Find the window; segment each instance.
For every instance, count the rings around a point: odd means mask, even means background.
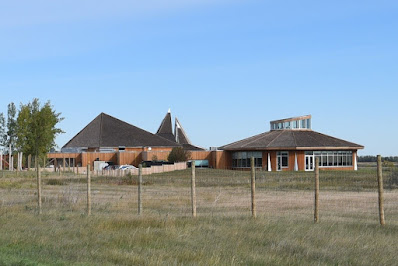
[[[306,128],[306,120],[301,120],[301,128],[304,129]]]
[[[251,157],[254,157],[254,161],[255,167],[262,167],[262,152],[233,152],[232,155],[232,167],[235,168],[250,168],[251,166]]]
[[[352,151],[338,151],[334,152],[326,151],[316,151],[314,152],[308,151],[304,153],[306,154],[304,155],[314,155],[314,157],[319,159],[319,166],[324,167],[337,167],[352,166]]]
[[[288,168],[289,154],[288,152],[277,152],[277,162],[278,166],[282,167],[283,168]]]

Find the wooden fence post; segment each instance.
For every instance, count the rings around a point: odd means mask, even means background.
[[[138,214],[141,215],[142,213],[142,164],[139,164],[139,168],[138,183]]]
[[[252,217],[255,218],[256,218],[256,212],[255,195],[255,166],[254,157],[251,157],[251,205]]]
[[[379,209],[379,213],[380,225],[385,225],[384,208],[384,192],[383,185],[382,168],[381,155],[377,155],[377,168],[378,188],[378,197]]]
[[[196,207],[196,180],[195,161],[192,161],[191,164],[192,173],[191,176],[191,194],[192,212],[192,216],[195,217],[197,216]]]
[[[41,174],[39,162],[37,157],[37,155],[35,159],[36,163],[35,162],[36,166],[37,176],[37,180],[38,198],[38,213],[41,214],[42,214],[42,207],[41,190]]]
[[[87,214],[88,216],[91,215],[91,184],[90,167],[90,162],[88,162],[87,169]]]
[[[318,223],[319,221],[319,157],[316,157],[315,160],[315,189],[314,208],[314,223]]]

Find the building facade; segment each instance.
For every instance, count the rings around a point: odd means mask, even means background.
[[[319,158],[319,165],[321,169],[338,170],[357,170],[357,151],[364,148],[363,146],[314,131],[311,128],[311,115],[303,116],[272,121],[270,123],[270,131],[223,146],[218,148],[226,152],[230,160],[227,164],[234,169],[242,169],[250,167],[250,160],[253,156],[255,160],[255,167],[270,171],[310,171],[314,170],[315,164],[315,158]]]

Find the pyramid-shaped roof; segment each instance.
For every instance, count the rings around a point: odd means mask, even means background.
[[[174,142],[176,141],[175,135],[173,133],[171,116],[170,109],[168,112],[162,121],[162,122],[159,128],[156,133],[156,135],[160,136]]]
[[[101,113],[66,144],[65,144],[63,148],[86,147],[118,147],[122,146],[127,147],[175,147],[180,145],[175,142],[156,135],[120,120],[104,113]]]
[[[330,136],[310,130],[273,130],[268,132],[267,132],[229,144],[223,146],[218,148],[225,150],[266,150],[295,149],[299,150],[312,149],[363,149],[364,147],[360,145]]]

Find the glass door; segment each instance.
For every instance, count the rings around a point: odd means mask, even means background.
[[[282,169],[282,156],[278,155],[277,158],[277,171],[281,171]]]
[[[314,169],[314,155],[305,155],[305,171],[313,171]]]

